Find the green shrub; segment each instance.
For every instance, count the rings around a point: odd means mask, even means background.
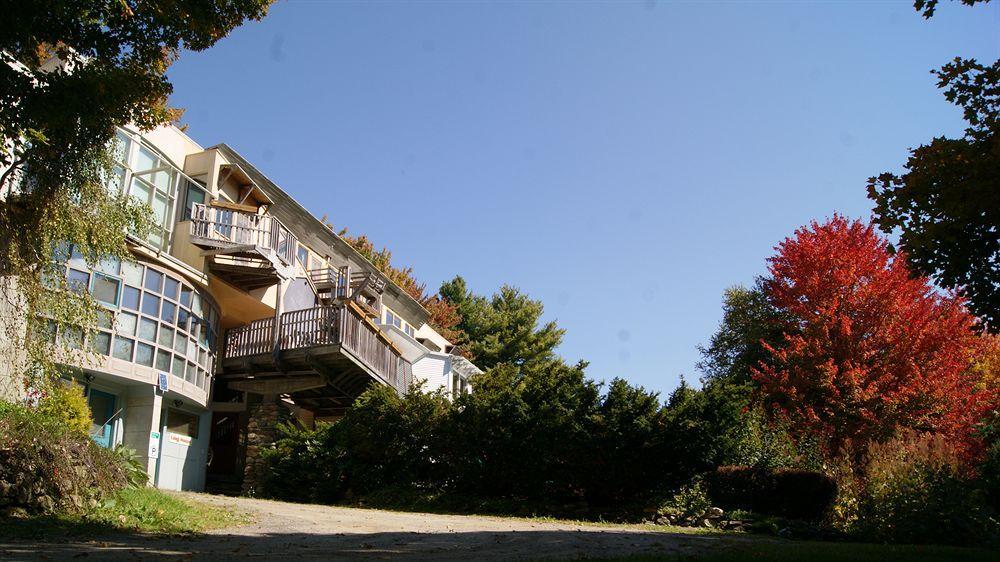
[[[280,437],[273,446],[260,451],[266,467],[261,484],[260,493],[267,497],[289,501],[330,503],[342,500],[346,487],[344,451],[341,445],[338,424],[319,424],[315,430],[306,430],[290,423],[279,425],[278,429]]]
[[[73,381],[57,380],[48,384],[44,396],[38,404],[38,410],[42,415],[59,420],[70,430],[86,435],[88,434],[91,426],[91,412],[82,388]]]
[[[855,533],[866,539],[898,543],[942,544],[966,545],[983,543],[995,539],[999,530],[996,514],[988,505],[987,496],[971,474],[967,472],[958,449],[943,436],[909,433],[883,444],[869,447],[867,463],[859,484],[849,489],[857,496],[841,502],[856,506],[850,517],[850,526]]]
[[[747,510],[758,513],[813,521],[821,519],[829,510],[837,496],[837,483],[832,477],[819,472],[797,469],[782,468],[774,469],[759,469],[743,466],[721,466],[710,474],[708,490],[712,501],[725,508]]]
[[[118,455],[112,451],[100,447],[85,434],[67,426],[65,418],[49,416],[45,411],[24,406],[0,402],[0,509],[20,508],[32,512],[48,512],[60,510],[78,510],[93,505],[108,493],[126,486],[127,482],[126,472]]]
[[[148,473],[146,469],[138,459],[137,453],[132,449],[123,445],[117,445],[111,450],[117,455],[117,459],[123,470],[128,487],[133,488],[144,488],[148,482]]]
[[[701,478],[696,478],[687,484],[681,487],[671,496],[660,504],[657,509],[657,515],[664,515],[680,517],[694,517],[699,516],[709,509],[711,505],[704,483]]]

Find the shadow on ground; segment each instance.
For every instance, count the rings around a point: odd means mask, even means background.
[[[308,532],[256,532],[247,527],[187,536],[159,536],[109,531],[99,526],[56,519],[40,518],[21,522],[0,519],[0,538],[0,547],[0,560],[132,560],[165,559],[221,561],[239,559],[294,561],[308,559],[335,560],[543,560],[613,559],[627,556],[631,562],[671,561],[692,562],[752,561],[861,562],[910,561],[935,562],[996,560],[996,551],[942,547],[896,546],[871,544],[793,541],[756,535],[718,534],[692,534],[581,526],[571,529],[547,529],[484,531],[442,529],[433,531],[331,532],[329,528]]]
[[[139,534],[90,534],[89,530],[69,529],[64,525],[45,538],[33,539],[0,540],[0,560],[57,559],[129,560],[168,557],[201,560],[221,560],[237,558],[294,560],[299,559],[350,560],[362,559],[442,560],[578,559],[584,557],[610,557],[642,553],[685,556],[713,549],[732,538],[713,535],[694,535],[593,529],[486,532],[397,532],[311,534],[307,533],[248,535],[215,533],[175,537],[152,536]],[[74,535],[63,539],[64,531]]]

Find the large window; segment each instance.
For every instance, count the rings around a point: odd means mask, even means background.
[[[406,322],[399,316],[387,309],[385,317],[384,325],[391,325],[401,329],[408,335],[415,338],[415,330],[410,324]]]
[[[48,340],[57,337],[70,347],[80,348],[86,345],[95,352],[169,373],[207,390],[214,367],[219,316],[216,308],[208,298],[181,277],[147,264],[127,262],[104,261],[92,272],[77,252],[71,252],[65,264],[61,264],[73,290],[90,290],[96,299],[106,307],[99,317],[97,327],[85,335],[80,328],[56,326],[53,322],[43,322],[41,326]]]
[[[205,189],[185,176],[154,150],[124,132],[118,131],[113,149],[116,161],[112,175],[108,182],[109,188],[116,191],[123,191],[135,199],[149,206],[152,211],[154,225],[145,241],[159,249],[168,249],[175,219],[174,215],[178,193],[184,196],[186,208],[184,218],[188,218],[190,206],[194,203],[203,203],[205,199]]]

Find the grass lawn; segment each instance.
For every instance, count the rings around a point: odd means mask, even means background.
[[[758,540],[733,542],[712,551],[686,555],[640,555],[617,558],[597,558],[585,560],[613,560],[619,562],[749,562],[778,561],[838,562],[992,562],[1000,559],[1000,552],[986,549],[937,546],[893,545],[785,540],[762,537]]]
[[[0,518],[0,538],[9,539],[41,538],[55,534],[75,536],[124,531],[157,534],[182,534],[202,532],[207,530],[246,523],[250,521],[249,515],[175,497],[153,488],[124,489],[106,500],[99,506],[79,514],[56,514],[29,516],[21,518]]]

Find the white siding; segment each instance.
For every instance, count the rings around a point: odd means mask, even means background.
[[[427,381],[423,388],[424,392],[432,392],[442,387],[446,390],[449,390],[449,382],[447,376],[450,371],[450,367],[448,359],[444,356],[430,355],[426,355],[417,362],[413,364],[413,374],[415,379]]]

